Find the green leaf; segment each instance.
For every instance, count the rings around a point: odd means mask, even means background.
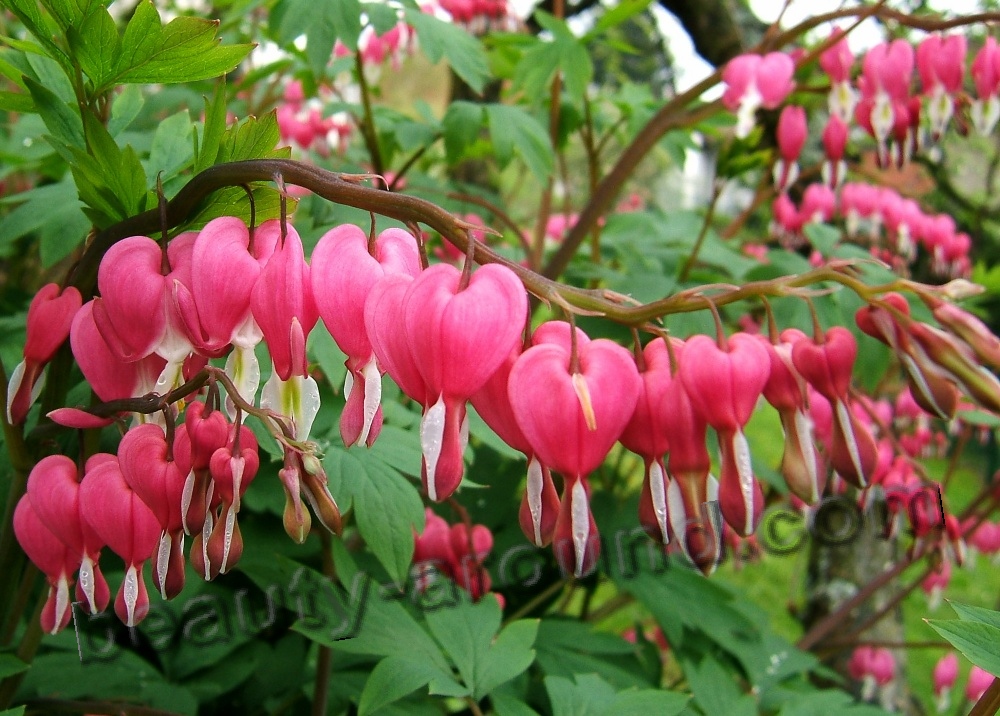
[[[70,74],[73,70],[72,63],[66,54],[52,39],[53,33],[49,31],[45,19],[41,13],[36,0],[6,0],[4,4],[21,22],[42,46],[46,55],[54,60]]]
[[[481,92],[490,75],[486,55],[481,43],[469,33],[455,25],[444,21],[413,7],[406,7],[404,11],[405,21],[415,29],[420,43],[421,48],[430,61],[435,63],[444,57],[455,73],[477,93]]]
[[[371,672],[362,691],[358,706],[359,716],[365,716],[408,695],[417,689],[427,685],[441,675],[440,671],[432,665],[408,656],[398,655],[387,657],[380,661]]]
[[[615,700],[614,688],[595,674],[576,675],[575,680],[556,676],[546,676],[545,685],[552,707],[552,716],[603,716],[609,713]]]
[[[335,2],[316,2],[312,0],[283,0],[275,6],[270,19],[272,28],[281,44],[288,45],[301,35],[307,37],[306,54],[315,75],[321,76],[333,53],[334,44],[338,39],[351,51],[357,50],[357,41],[361,31],[361,6],[358,0],[339,0]]]
[[[280,139],[280,135],[275,110],[261,117],[249,117],[225,130],[216,162],[221,163],[247,159],[274,158],[289,155],[287,150],[275,149]]]
[[[830,256],[841,238],[841,231],[835,227],[822,223],[810,222],[803,229],[805,235],[810,244],[819,251],[824,256]]]
[[[31,96],[18,92],[0,91],[0,110],[9,112],[30,113],[36,112]]]
[[[0,679],[5,679],[10,676],[16,675],[25,671],[29,668],[29,664],[23,662],[14,656],[9,654],[0,654]]]
[[[537,662],[546,675],[571,678],[576,673],[596,673],[617,688],[646,688],[653,685],[644,674],[639,661],[636,657],[636,647],[616,635],[596,631],[587,624],[564,619],[546,618],[541,621],[536,642]]]
[[[691,686],[695,700],[706,714],[720,714],[756,716],[757,712],[756,705],[752,697],[741,693],[729,672],[718,661],[706,655],[698,664],[689,661],[683,663],[685,676]]]
[[[394,581],[401,586],[406,580],[414,549],[414,530],[422,531],[424,523],[424,507],[416,487],[398,472],[380,460],[359,449],[341,455],[344,461],[353,461],[356,467],[340,466],[340,470],[345,479],[354,483],[351,489],[354,511],[359,529],[367,544]]]
[[[442,120],[442,128],[444,135],[445,146],[448,162],[453,164],[462,159],[466,149],[477,141],[482,127],[483,119],[483,109],[482,105],[466,101],[460,100],[450,104]]]
[[[0,712],[0,716],[24,716],[26,708],[26,706],[17,706]]]
[[[645,689],[619,692],[608,714],[657,714],[657,716],[673,716],[680,713],[688,705],[689,697],[683,694],[653,689]]]
[[[949,605],[954,609],[962,621],[976,622],[984,624],[1000,629],[1000,611],[996,611],[970,605],[967,605],[952,601],[949,601]]]
[[[53,137],[73,147],[84,148],[85,144],[82,120],[76,108],[69,105],[60,99],[50,90],[26,76],[25,81],[38,112]]]
[[[90,14],[78,28],[71,28],[68,33],[69,44],[73,54],[82,69],[90,79],[95,88],[104,88],[115,76],[119,67],[119,60],[121,53],[121,40],[114,20],[108,11],[102,8]]]
[[[87,17],[98,8],[103,9],[102,0],[42,0],[42,3],[64,30],[73,26],[80,24],[80,21]]]
[[[193,127],[187,110],[183,110],[161,121],[154,132],[148,161],[149,189],[156,186],[156,175],[162,172],[162,178],[164,182],[175,176],[189,164],[192,158],[193,148],[191,138]]]
[[[652,4],[653,0],[621,0],[618,4],[606,9],[598,19],[593,28],[584,38],[588,41],[612,28],[617,27],[631,18],[643,12]]]
[[[497,716],[539,716],[537,712],[525,703],[519,698],[501,690],[496,692],[491,695],[491,701]]]
[[[1000,675],[1000,628],[987,623],[975,621],[941,620],[926,620],[929,625],[969,659],[973,663],[995,676]]]
[[[496,599],[486,596],[477,604],[464,597],[456,607],[440,609],[427,613],[427,623],[432,633],[455,663],[465,684],[472,692],[474,699],[478,700],[499,686],[523,672],[534,661],[535,652],[532,648],[538,629],[538,620],[519,620],[509,625],[497,634],[501,620],[501,609]]]
[[[138,86],[132,85],[126,85],[112,103],[111,117],[108,123],[108,130],[112,137],[116,137],[130,125],[138,115],[145,101],[142,92]]]
[[[205,97],[205,119],[194,166],[194,171],[198,173],[214,165],[218,156],[226,129],[226,117],[227,113],[225,83],[219,82],[211,100]]]
[[[489,104],[486,109],[491,137],[498,160],[502,167],[508,162],[515,148],[535,176],[541,181],[545,181],[552,172],[553,164],[553,155],[549,138],[541,124],[525,111],[519,107],[497,104]]]
[[[114,71],[99,89],[118,83],[165,83],[188,82],[216,77],[234,69],[253,49],[252,45],[221,45],[217,35],[219,22],[184,16],[176,18],[165,26],[161,26],[159,14],[150,0],[144,0],[137,7],[121,39],[121,53]]]

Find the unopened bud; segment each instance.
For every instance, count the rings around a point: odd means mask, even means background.
[[[279,477],[283,483],[286,499],[283,517],[283,522],[286,533],[296,542],[300,544],[304,543],[311,528],[311,518],[301,499],[301,492],[300,471],[295,467],[289,467],[279,470]]]
[[[949,335],[925,324],[914,322],[908,328],[909,334],[913,339],[926,353],[929,359],[939,366],[974,400],[988,410],[1000,411],[1000,383],[995,376],[976,363],[968,350]]]
[[[322,463],[313,453],[302,453],[302,464],[305,472],[311,475],[321,475],[325,476],[325,472],[323,468]]]
[[[325,474],[321,476],[306,473],[302,480],[302,489],[314,512],[326,529],[335,534],[340,535],[342,530],[342,521],[340,512],[335,500],[329,491]]]
[[[936,320],[947,330],[965,342],[972,350],[979,359],[995,367],[1000,367],[1000,341],[981,320],[951,303],[940,301],[935,305],[928,303]]]

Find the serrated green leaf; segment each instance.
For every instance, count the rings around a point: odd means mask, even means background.
[[[247,159],[272,158],[287,155],[287,150],[279,150],[275,149],[280,139],[280,135],[275,110],[261,117],[249,117],[225,130],[216,162],[222,163]]]
[[[85,145],[82,120],[76,109],[60,99],[48,89],[30,78],[24,78],[30,92],[34,104],[45,125],[54,138],[74,147],[82,149]]]
[[[573,679],[556,676],[546,676],[545,685],[552,708],[552,716],[606,716],[615,700],[615,692],[613,687],[595,674],[578,674]]]
[[[415,29],[423,52],[431,62],[438,62],[443,56],[455,73],[475,91],[481,92],[490,75],[485,52],[480,41],[469,33],[455,25],[439,19],[416,8],[409,7],[404,9],[404,16],[407,23]]]
[[[42,0],[42,4],[53,16],[64,30],[73,26],[80,24],[81,20],[88,17],[95,10],[99,8],[103,9],[103,0]]]
[[[497,635],[501,619],[501,610],[495,597],[487,596],[476,604],[464,596],[458,605],[427,613],[428,627],[456,665],[466,686],[471,690],[474,699],[478,700],[494,689],[526,670],[534,660],[535,653],[532,648],[538,629],[538,620],[520,620],[509,625]]]
[[[217,35],[219,22],[181,16],[162,26],[158,13],[150,0],[144,0],[137,7],[122,37],[120,57],[114,72],[103,85],[123,83],[165,83],[188,82],[216,77],[234,69],[253,49],[252,45],[221,45]]]
[[[359,716],[364,716],[397,701],[441,676],[441,672],[431,664],[401,655],[387,657],[380,661],[371,672],[362,691],[358,706]]]
[[[42,16],[36,0],[5,0],[5,5],[21,22],[40,44],[44,50],[46,55],[54,60],[68,73],[72,73],[73,67],[69,58],[63,50],[52,39],[52,33],[48,30],[45,18]]]
[[[79,27],[72,27],[68,32],[69,44],[75,58],[95,88],[104,88],[115,75],[118,68],[121,51],[121,40],[115,23],[109,12],[102,8],[89,14]]]
[[[414,550],[414,530],[422,531],[424,518],[423,504],[415,486],[396,471],[380,461],[370,460],[365,465],[363,475],[358,475],[359,484],[354,489],[354,510],[360,532],[373,552],[396,583],[401,586],[407,577]]]
[[[356,50],[361,28],[361,6],[358,0],[339,0],[335,2],[316,2],[312,0],[282,0],[273,11],[271,21],[280,43],[287,45],[302,35],[306,36],[306,55],[312,70],[317,77],[322,76],[332,56],[335,43],[338,39],[351,51]]]
[[[490,103],[486,108],[490,132],[496,154],[501,166],[506,164],[515,149],[535,176],[541,181],[545,181],[552,172],[554,159],[548,136],[540,123],[520,107]]]

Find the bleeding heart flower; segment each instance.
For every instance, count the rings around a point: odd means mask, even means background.
[[[70,342],[75,359],[93,390],[102,401],[107,401],[144,395],[153,389],[157,377],[165,366],[165,361],[153,353],[139,361],[127,363],[121,360],[105,340],[94,319],[93,308],[101,303],[103,299],[95,299],[83,305],[73,318],[70,334]]]
[[[877,446],[871,434],[848,407],[851,376],[857,352],[857,345],[852,333],[844,327],[836,326],[827,331],[823,343],[815,343],[807,338],[798,340],[793,346],[792,359],[795,367],[805,380],[830,402],[833,410],[833,429],[830,456],[830,461],[837,473],[858,487],[866,486],[874,471],[878,460]]]
[[[341,419],[341,434],[345,445],[371,445],[377,437],[381,426],[381,376],[365,326],[364,315],[366,300],[374,285],[386,274],[397,273],[415,277],[421,272],[419,252],[413,236],[401,229],[388,229],[380,234],[369,251],[368,238],[358,226],[344,225],[332,229],[321,238],[312,254],[311,276],[313,292],[320,315],[333,338],[348,357],[346,364],[348,371],[345,387],[346,404]]]
[[[670,352],[664,339],[657,338],[647,344],[643,351],[643,366],[640,372],[642,387],[635,411],[620,438],[623,445],[643,457],[646,470],[644,486],[641,494],[639,507],[640,521],[647,531],[666,546],[670,540],[669,517],[666,497],[669,479],[665,464],[665,456],[669,448],[668,432],[666,427],[670,406],[666,398],[675,380]]]
[[[89,466],[80,488],[80,502],[84,517],[98,535],[127,564],[126,575],[115,599],[115,610],[119,618],[128,626],[135,626],[147,615],[149,607],[148,595],[142,574],[143,563],[152,557],[158,546],[161,529],[156,516],[129,486],[122,474],[117,458],[103,460]]]
[[[736,334],[728,339],[721,349],[709,336],[694,336],[688,340],[684,349],[684,359],[680,365],[680,374],[693,406],[718,433],[720,449],[720,473],[719,484],[720,506],[727,523],[741,536],[747,536],[754,531],[763,511],[763,492],[753,473],[748,444],[743,431],[768,380],[771,362],[766,349],[750,334]]]
[[[9,379],[7,397],[7,419],[12,424],[23,423],[31,406],[40,394],[44,384],[43,368],[52,358],[58,348],[68,337],[73,318],[80,309],[82,301],[79,291],[74,287],[69,287],[61,292],[57,284],[51,283],[42,287],[29,304],[26,326],[26,340],[23,352],[24,359],[14,369]]]
[[[422,272],[407,288],[403,301],[403,325],[410,351],[424,385],[424,414],[421,425],[421,441],[424,457],[422,474],[428,495],[434,501],[444,500],[458,488],[464,469],[462,457],[467,439],[465,403],[496,371],[519,341],[527,313],[527,298],[522,283],[512,271],[494,263],[475,270],[466,287],[461,286],[462,272],[449,264],[438,264]]]
[[[98,273],[98,286],[102,300],[94,305],[94,319],[101,334],[114,355],[122,362],[135,362],[153,353],[165,334],[167,321],[164,300],[167,294],[165,277],[161,271],[164,260],[162,248],[155,240],[144,236],[132,236],[115,243],[102,258]]]
[[[207,569],[203,577],[212,578],[218,574],[228,572],[240,559],[243,549],[243,541],[237,520],[242,497],[257,473],[259,465],[258,445],[252,431],[244,425],[237,430],[235,426],[231,426],[229,440],[225,447],[218,448],[212,456],[210,468],[216,490],[221,502],[221,513],[205,546],[204,555]]]
[[[530,444],[518,425],[510,401],[508,389],[510,371],[522,352],[522,346],[517,343],[504,362],[481,389],[471,396],[470,402],[489,427],[505,442],[513,448],[525,454],[528,459],[527,481],[519,512],[519,522],[526,537],[539,547],[547,546],[552,540],[559,509],[559,499],[548,467],[542,464],[534,454]]]
[[[576,341],[576,361],[569,341],[561,342],[553,336],[524,352],[512,368],[509,380],[509,397],[518,425],[541,461],[562,474],[565,479],[560,512],[557,519],[554,548],[563,570],[580,576],[594,568],[599,548],[599,539],[589,509],[586,476],[600,465],[632,416],[641,390],[641,381],[633,359],[627,350],[608,340],[587,341],[584,337]]]
[[[80,477],[76,464],[68,457],[61,455],[51,455],[40,460],[30,472],[27,484],[27,493],[35,513],[45,526],[64,544],[80,563],[79,579],[76,590],[78,601],[84,602],[85,607],[91,613],[101,613],[107,606],[110,596],[107,583],[99,567],[100,550],[105,544],[82,516],[79,497]]]
[[[121,473],[126,483],[154,514],[161,529],[153,564],[154,584],[164,599],[170,599],[180,593],[184,585],[183,528],[182,498],[187,477],[192,468],[189,464],[176,461],[162,429],[153,423],[135,427],[127,432],[119,445],[118,456]]]
[[[262,392],[261,407],[271,409],[291,419],[297,440],[306,440],[320,405],[318,387],[314,379],[308,376],[306,349],[306,338],[319,319],[312,291],[309,267],[305,261],[301,239],[292,226],[288,226],[284,242],[269,259],[254,287],[251,297],[252,314],[262,332],[272,358],[274,369]]]
[[[71,617],[71,601],[69,591],[72,581],[72,575],[80,565],[80,555],[65,544],[52,532],[37,514],[28,495],[23,495],[14,510],[13,521],[14,533],[19,543],[32,562],[45,574],[50,586],[48,596],[41,615],[41,626],[46,633],[55,634],[67,625]]]

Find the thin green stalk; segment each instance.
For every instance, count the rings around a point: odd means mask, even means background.
[[[678,279],[681,284],[687,281],[691,271],[695,264],[714,217],[715,210],[721,193],[721,187],[717,185],[713,189],[712,197],[707,208],[705,217],[702,224],[700,231],[689,255],[683,266]]]

